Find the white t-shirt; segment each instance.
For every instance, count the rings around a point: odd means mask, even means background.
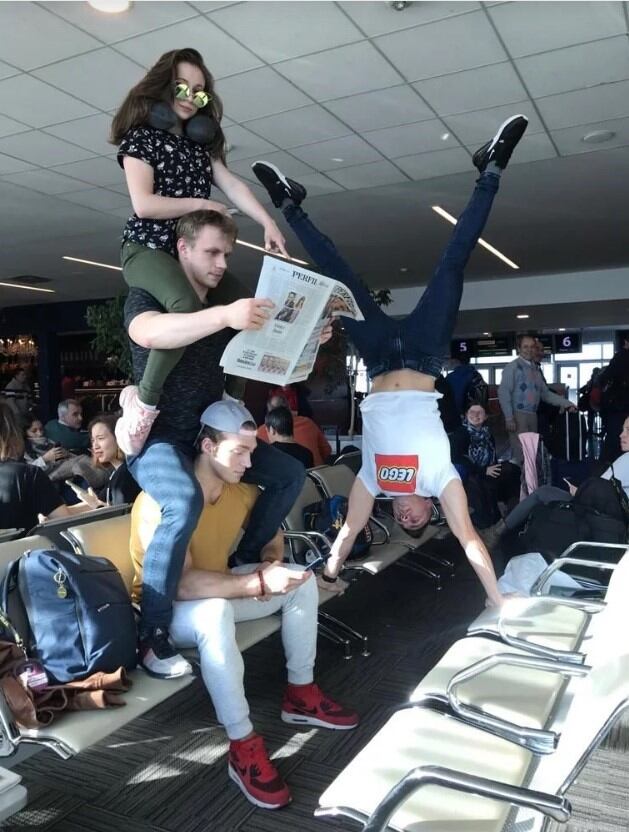
[[[624,490],[629,498],[629,452],[626,452],[613,462],[613,474],[621,483]],[[612,467],[609,467],[601,476],[606,479],[610,479],[612,475]]]
[[[358,476],[372,496],[382,493],[388,496],[398,496],[404,494],[416,494],[427,497],[439,497],[448,483],[459,476],[451,461],[449,442],[440,417],[437,403],[441,396],[438,392],[408,391],[372,393],[361,404],[363,426],[362,463]]]

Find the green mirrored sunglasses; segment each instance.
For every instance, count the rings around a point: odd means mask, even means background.
[[[201,109],[205,107],[213,97],[201,89],[193,93],[188,85],[182,82],[175,83],[174,92],[174,97],[178,100],[186,100],[191,98],[192,102],[197,109]]]

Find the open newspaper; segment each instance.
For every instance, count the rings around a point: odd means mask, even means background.
[[[305,380],[311,373],[318,351],[321,332],[330,317],[342,315],[358,320],[365,320],[349,288],[334,280],[291,263],[265,256],[256,291],[256,297],[270,299],[275,305],[268,320],[260,330],[241,331],[230,341],[221,358],[221,365],[228,374],[279,385]]]

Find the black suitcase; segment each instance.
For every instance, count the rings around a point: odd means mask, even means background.
[[[552,426],[549,447],[552,456],[566,461],[575,462],[583,461],[586,457],[587,431],[586,423],[583,414],[566,412],[558,415]]]

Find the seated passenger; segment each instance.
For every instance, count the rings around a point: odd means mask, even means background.
[[[313,419],[297,414],[297,395],[292,387],[272,389],[267,404],[267,412],[279,407],[288,407],[293,416],[293,430],[296,442],[310,450],[313,457],[314,465],[320,465],[325,464],[333,451],[323,432]],[[261,426],[258,430],[258,438],[269,443],[269,436],[266,426]]]
[[[451,455],[453,463],[461,475],[470,505],[473,509],[472,521],[476,529],[486,529],[501,519],[498,503],[502,502],[512,509],[519,497],[521,468],[510,462],[498,462],[494,438],[486,422],[487,416],[484,406],[477,404],[466,407],[463,423],[450,435]]]
[[[83,501],[75,506],[68,507],[51,481],[41,469],[23,461],[24,439],[16,414],[6,402],[0,402],[0,529],[23,528],[27,533],[43,519],[54,519],[80,513],[98,507],[101,503],[92,492],[84,492]]]
[[[573,484],[568,483],[569,491],[550,485],[542,486],[530,494],[523,500],[501,521],[494,527],[494,533],[496,540],[505,530],[514,531],[522,526],[535,506],[541,504],[548,504],[554,502],[566,502],[571,501],[578,488]],[[600,476],[604,479],[609,479],[613,476],[620,481],[623,489],[629,499],[629,416],[624,421],[619,438],[621,448],[623,452]]]
[[[92,420],[88,428],[91,442],[93,466],[107,473],[107,480],[103,486],[95,490],[98,497],[108,505],[121,505],[134,502],[141,490],[127,468],[124,455],[118,446],[115,435],[115,427],[118,417],[111,414],[101,414]]]
[[[228,559],[257,499],[258,488],[241,482],[256,445],[256,426],[249,412],[237,402],[224,401],[211,404],[202,415],[194,470],[203,494],[204,507],[188,548],[177,592],[169,635],[178,648],[196,647],[200,654],[201,672],[217,714],[230,739],[228,773],[251,802],[260,807],[272,809],[286,805],[291,799],[289,790],[268,757],[262,737],[254,732],[243,684],[244,663],[235,638],[235,623],[281,613],[283,642],[289,679],[283,698],[281,717],[284,722],[343,730],[357,727],[358,716],[324,695],[312,679],[316,652],[318,596],[317,581],[300,566],[282,566],[283,540],[280,532],[261,550],[259,563],[227,569]],[[142,560],[160,520],[159,505],[142,491],[133,506],[130,548],[136,571],[133,596],[137,602],[142,583]]]
[[[60,402],[57,409],[58,418],[49,420],[45,426],[45,435],[51,440],[67,450],[80,453],[88,450],[90,442],[88,433],[81,429],[83,414],[81,405],[77,400],[69,399]]]
[[[288,454],[301,462],[306,469],[314,466],[313,454],[309,449],[297,442],[294,436],[293,417],[288,407],[281,406],[268,411],[265,417],[265,424],[268,434],[268,441],[281,451]]]

